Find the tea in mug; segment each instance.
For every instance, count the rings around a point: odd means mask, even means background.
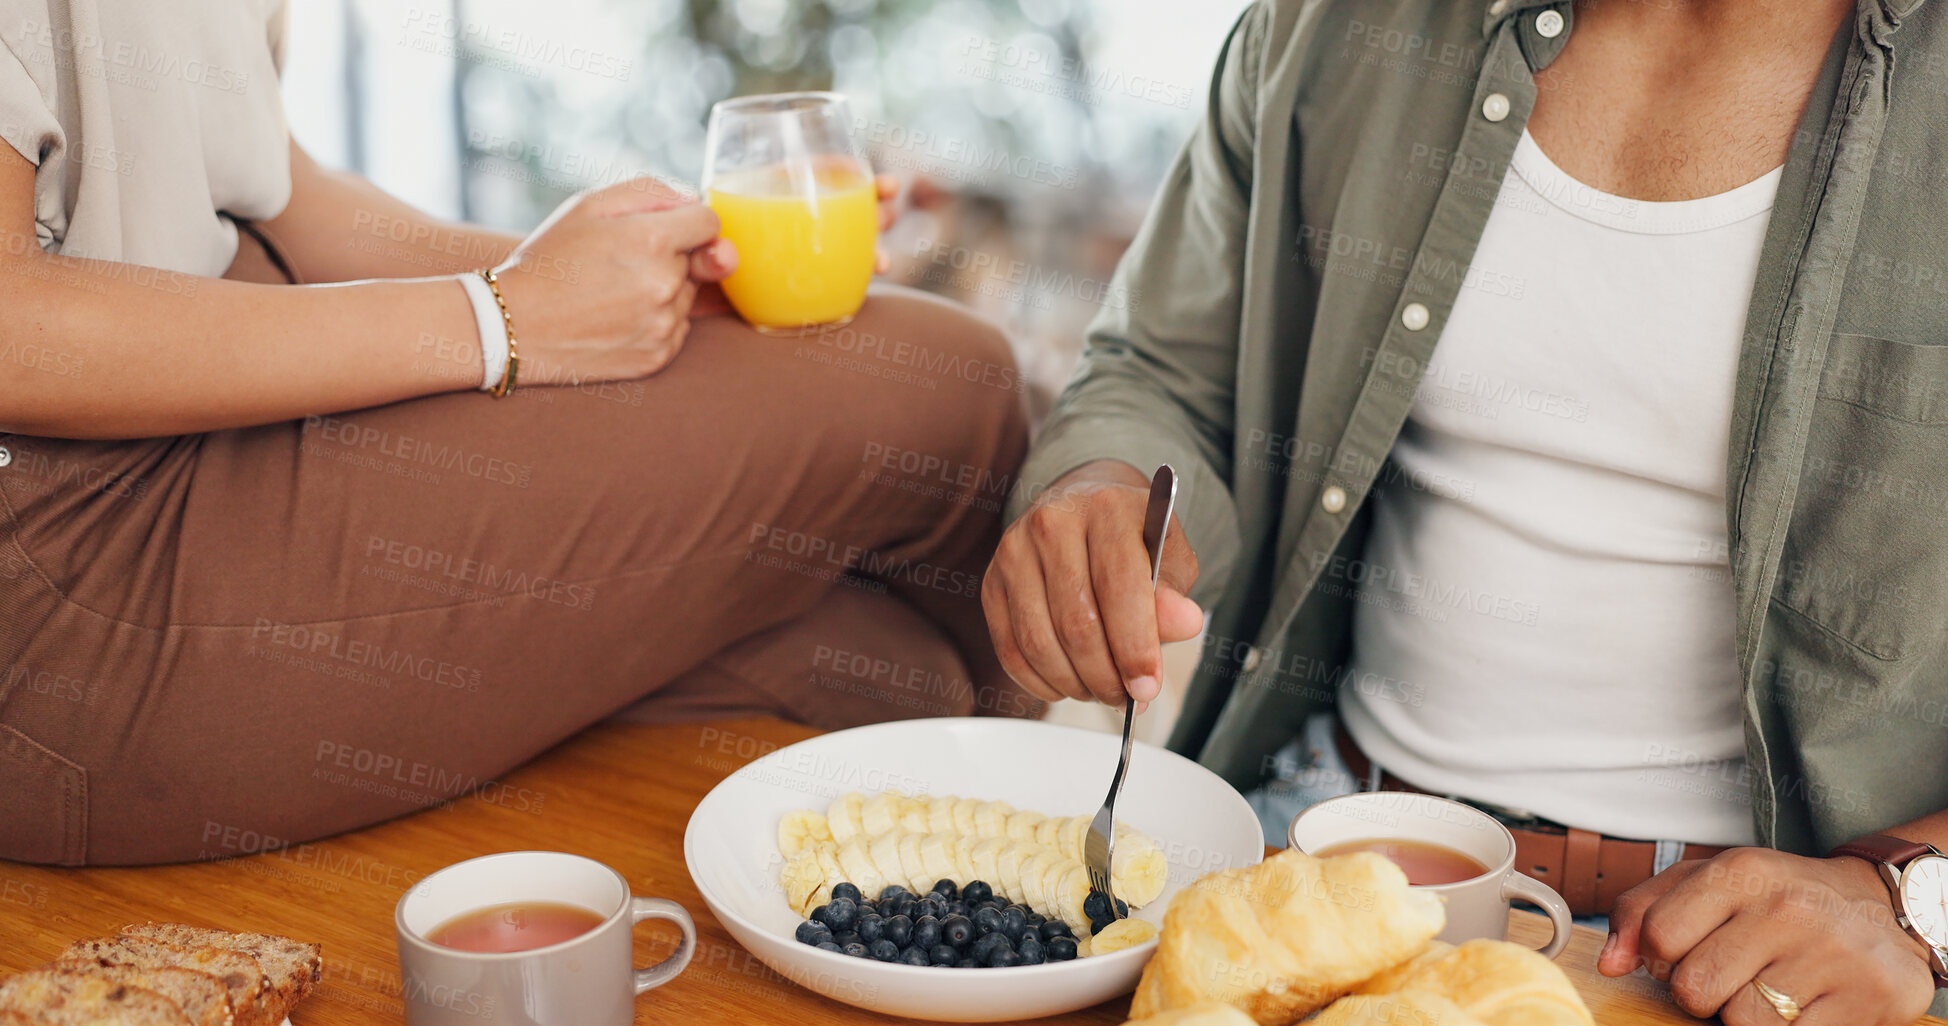
[[[488,953],[510,953],[542,948],[578,937],[601,925],[605,918],[580,906],[549,902],[517,902],[486,907],[462,914],[429,931],[426,938],[434,944],[465,951]]]
[[[1359,852],[1373,852],[1384,856],[1401,868],[1411,885],[1430,886],[1462,882],[1486,874],[1489,868],[1467,854],[1439,845],[1410,839],[1367,839],[1340,843],[1313,854],[1320,858]]]

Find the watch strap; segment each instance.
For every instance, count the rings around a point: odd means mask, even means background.
[[[1830,851],[1827,857],[1848,856],[1857,857],[1876,864],[1883,864],[1898,867],[1917,857],[1935,852],[1933,848],[1925,843],[1908,841],[1889,835],[1876,833],[1863,836],[1839,846]]]

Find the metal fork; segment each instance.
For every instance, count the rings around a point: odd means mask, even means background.
[[[1126,700],[1121,752],[1105,801],[1092,820],[1085,842],[1084,861],[1092,889],[1105,895],[1111,919],[1122,919],[1126,913],[1119,913],[1111,885],[1111,870],[1115,839],[1114,828],[1114,805],[1124,781],[1132,749],[1132,731],[1136,708],[1135,700]],[[1159,467],[1151,483],[1142,532],[1143,542],[1150,557],[1152,592],[1157,586],[1164,540],[1176,498],[1176,480],[1173,469],[1166,464]]]

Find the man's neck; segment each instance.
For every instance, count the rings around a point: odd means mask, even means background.
[[[1538,99],[1529,128],[1545,152],[1576,179],[1603,191],[1645,200],[1680,200],[1721,193],[1758,177],[1781,163],[1834,35],[1851,15],[1854,0],[1662,0],[1585,0],[1576,4],[1572,35],[1556,61],[1537,75]]]

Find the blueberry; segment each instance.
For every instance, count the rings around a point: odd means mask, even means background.
[[[857,905],[850,900],[843,898],[834,898],[829,902],[813,912],[812,918],[824,923],[835,933],[847,931],[853,928],[858,916]]]
[[[969,956],[985,964],[993,951],[1006,948],[1012,950],[1006,936],[998,932],[984,935],[974,942],[968,950]]]
[[[872,942],[868,949],[875,960],[890,962],[898,959],[900,950],[899,946],[889,939],[883,937],[880,939]]]
[[[993,897],[992,887],[984,881],[976,880],[965,885],[961,892],[961,899],[971,905],[976,905]]]
[[[932,894],[940,895],[944,901],[951,902],[958,896],[958,890],[956,884],[950,879],[943,878],[935,883],[931,889]]]
[[[941,943],[932,946],[927,952],[931,964],[939,966],[952,966],[960,957],[959,952],[949,944]]]
[[[817,943],[816,947],[821,950],[836,952],[843,952],[842,946],[830,940]]]
[[[861,892],[855,884],[848,882],[843,882],[831,888],[831,898],[835,900],[842,898],[853,902],[857,904],[862,898]]]
[[[897,897],[908,893],[905,887],[895,884],[884,887],[877,898],[881,903]]]
[[[877,914],[867,914],[860,917],[855,928],[862,942],[869,944],[879,939],[883,934],[885,919]]]
[[[913,923],[911,919],[903,915],[896,915],[885,920],[882,938],[890,940],[899,947],[905,947],[911,942]]]
[[[1100,890],[1092,890],[1085,900],[1083,910],[1088,919],[1093,923],[1099,921],[1112,918],[1110,913],[1111,907],[1109,897]]]
[[[981,966],[980,962],[972,958],[961,958],[953,963],[953,968],[977,968]]]
[[[1129,914],[1129,906],[1125,901],[1118,899],[1114,902],[1116,910],[1117,918],[1127,918]]]
[[[1027,930],[1026,914],[1020,906],[1011,906],[1002,914],[1001,923],[999,929],[1012,941],[1019,939]]]
[[[914,922],[911,941],[915,945],[929,949],[941,942],[942,936],[940,922],[936,917],[924,916]]]
[[[974,939],[976,931],[973,922],[964,916],[958,915],[951,915],[940,921],[940,930],[942,942],[957,947],[963,947]]]
[[[1071,936],[1057,936],[1047,941],[1045,945],[1045,959],[1050,962],[1071,960],[1077,957],[1077,941]]]
[[[945,909],[946,915],[958,915],[965,916],[969,914],[969,907],[964,901],[954,901],[948,903]]]
[[[1004,947],[995,948],[989,955],[986,964],[991,967],[1009,967],[1023,964],[1023,960],[1020,954],[1010,948]]]
[[[816,945],[833,939],[833,934],[824,924],[808,920],[799,924],[795,934],[795,939],[800,943],[811,945]]]
[[[832,934],[832,941],[842,947],[848,944],[855,943],[863,943],[859,934],[855,931],[846,931]]]
[[[931,964],[931,957],[927,951],[917,946],[909,946],[901,951],[898,960],[904,964],[923,967]]]
[[[1073,933],[1067,923],[1060,920],[1047,920],[1038,927],[1039,938],[1045,943],[1057,937],[1067,936],[1072,937]]]
[[[841,953],[853,957],[866,958],[871,956],[868,947],[862,943],[854,942],[841,947]]]
[[[1045,947],[1034,935],[1030,934],[1022,938],[1017,946],[1017,950],[1023,964],[1042,964],[1045,960]]]
[[[1038,929],[1047,919],[1038,913],[1031,912],[1026,915],[1026,924],[1032,930]]]
[[[940,918],[945,912],[945,903],[933,898],[927,898],[916,902],[912,915],[916,921],[920,918],[925,917]]]
[[[984,935],[999,929],[1002,923],[1002,914],[997,910],[991,907],[984,907],[977,910],[971,917],[971,921],[978,933]]]

